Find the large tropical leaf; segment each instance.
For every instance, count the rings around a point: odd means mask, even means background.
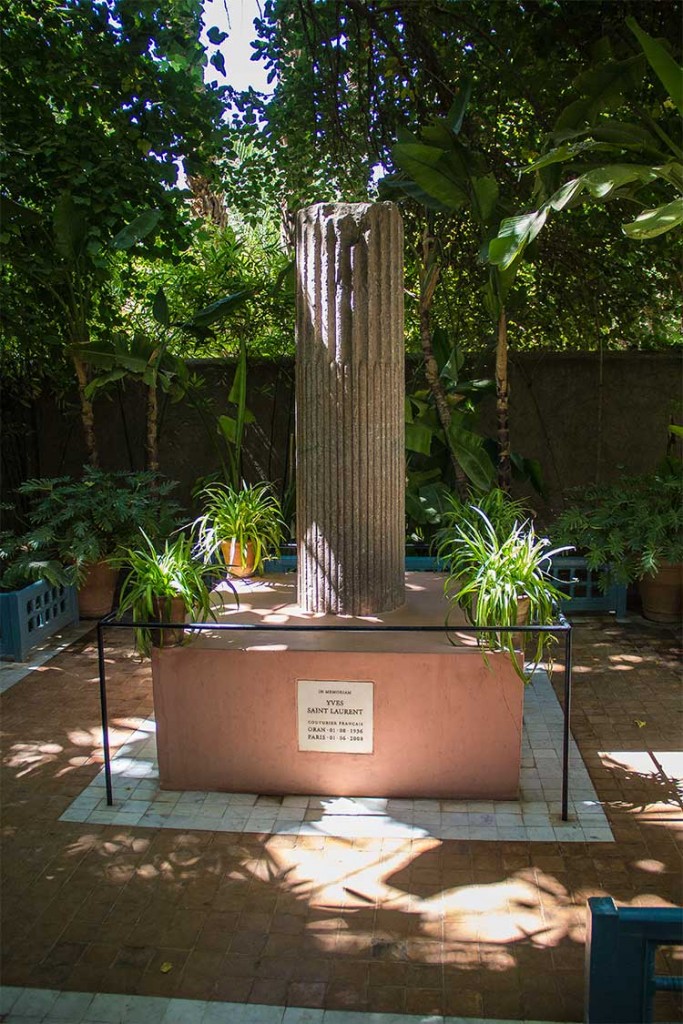
[[[150,234],[157,225],[161,217],[161,211],[154,209],[149,209],[144,211],[122,229],[112,240],[111,247],[114,251],[127,250]]]
[[[87,229],[85,218],[83,214],[76,205],[70,193],[64,191],[56,201],[53,211],[53,227],[56,250],[61,257],[67,260],[72,261],[79,255],[86,237]]]
[[[204,329],[219,321],[245,303],[253,294],[253,290],[244,290],[224,297],[212,303],[196,313],[183,323],[182,327],[189,330]]]
[[[153,316],[157,323],[164,327],[170,326],[170,319],[168,305],[165,293],[161,286],[157,292],[154,299],[152,309]]]
[[[664,47],[641,28],[633,17],[626,17],[626,23],[638,40],[650,65],[664,87],[670,98],[677,108],[679,112],[683,117],[683,70]]]
[[[29,227],[34,227],[40,224],[42,217],[39,212],[16,202],[5,196],[0,195],[0,222],[5,227],[11,223],[15,223]]]
[[[419,143],[404,144],[400,143],[393,147],[392,156],[397,165],[427,194],[453,210],[462,207],[467,201],[467,194],[443,159],[444,151],[440,148]]]
[[[556,131],[578,127],[595,122],[604,111],[617,109],[623,105],[625,98],[638,88],[646,65],[642,53],[625,60],[617,61],[607,61],[582,73],[574,82],[574,87],[581,96],[564,109],[555,125]]]
[[[481,220],[484,223],[488,223],[492,218],[495,212],[499,195],[499,187],[495,177],[491,172],[490,174],[474,178],[472,182],[473,189],[479,209]]]
[[[495,473],[494,467],[484,447],[482,438],[463,426],[459,418],[453,417],[449,430],[449,441],[458,461],[468,478],[477,489],[488,491],[493,484]]]
[[[622,225],[622,229],[628,237],[636,239],[647,239],[656,237],[683,223],[683,198],[678,198],[669,203],[662,206],[644,211],[632,222]]]
[[[387,175],[379,182],[379,192],[380,198],[393,198],[397,192],[402,193],[422,205],[437,212],[452,213],[451,206],[437,200],[422,189],[416,183],[402,175]]]
[[[405,447],[410,451],[425,455],[430,455],[433,432],[429,427],[422,423],[413,421],[405,423]]]
[[[458,135],[461,129],[464,117],[470,100],[472,88],[472,80],[468,78],[463,80],[457,91],[453,102],[446,117],[446,121],[453,134]]]

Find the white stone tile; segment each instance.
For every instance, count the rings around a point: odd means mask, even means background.
[[[222,1004],[225,1008],[225,1014],[220,1024],[269,1024],[282,1024],[284,1013],[284,1007],[260,1005],[256,1004]],[[208,1024],[205,1014],[201,1024]],[[210,1024],[217,1024],[217,1019]]]
[[[96,994],[83,1017],[84,1024],[122,1024],[126,1006],[126,997],[114,994]]]
[[[547,678],[540,675],[527,693],[525,708],[523,784],[519,801],[344,798],[298,795],[279,797],[237,793],[186,793],[159,790],[156,763],[149,755],[154,749],[154,722],[150,720],[127,742],[118,761],[114,808],[108,808],[104,800],[104,775],[102,771],[67,810],[62,820],[146,827],[242,832],[247,831],[310,835],[370,836],[391,839],[432,835],[442,838],[472,838],[495,839],[527,837],[547,842],[563,824],[560,819],[560,778],[558,771],[562,740],[562,713]],[[570,783],[572,828],[564,831],[565,841],[586,841],[586,827],[597,841],[610,841],[609,825],[573,742]],[[527,829],[544,830],[531,836]],[[149,777],[140,777],[140,765]]]
[[[25,990],[23,987],[13,986],[0,986],[0,1014],[8,1014],[15,1004],[18,998],[22,995]]]
[[[282,1024],[323,1024],[323,1020],[325,1011],[321,1009],[293,1007],[287,1007],[284,1014]]]
[[[497,838],[503,841],[528,841],[529,838],[527,829],[521,825],[516,826],[504,827],[497,827]]]
[[[161,1024],[170,1002],[168,997],[151,997],[134,996],[126,998],[126,1008],[123,1018],[123,1024]]]
[[[553,828],[549,825],[545,827],[527,827],[527,833],[529,841],[539,841],[543,842],[555,840],[555,833]]]
[[[207,1001],[175,998],[169,1000],[169,1004],[162,1019],[162,1024],[202,1024],[202,1020],[208,1005]]]
[[[67,1022],[67,1024],[81,1024],[85,1017],[94,997],[92,993],[82,992],[61,992],[49,1012],[49,1022]]]

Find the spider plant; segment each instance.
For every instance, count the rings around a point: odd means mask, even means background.
[[[220,567],[200,561],[193,556],[193,540],[181,534],[173,540],[166,540],[163,549],[157,550],[148,535],[141,529],[143,542],[139,548],[128,548],[114,560],[117,567],[127,569],[127,575],[121,590],[118,612],[119,619],[128,611],[132,611],[133,622],[166,621],[170,622],[184,620],[186,614],[196,617],[195,621],[205,621],[209,617],[215,620],[216,615],[211,603],[210,584],[212,579],[222,578]],[[144,625],[135,629],[136,648],[143,655],[149,655],[151,647],[182,642],[182,631],[152,630]]]
[[[208,485],[199,492],[198,496],[206,511],[192,523],[198,532],[198,549],[206,561],[221,547],[228,569],[236,575],[249,575],[260,571],[265,559],[279,552],[285,526],[279,501],[272,493],[268,484],[262,483],[237,490],[228,484],[214,483]],[[227,550],[233,543],[235,553],[231,558]]]
[[[457,495],[448,493],[445,498],[445,507],[441,515],[443,525],[435,535],[433,543],[438,557],[449,563],[452,557],[454,539],[457,535],[455,527],[463,527],[467,524],[481,525],[480,513],[484,514],[501,540],[509,536],[515,525],[531,517],[531,510],[524,501],[512,499],[507,492],[499,488],[494,488],[470,502],[462,501]]]
[[[449,604],[447,623],[454,608],[462,608],[471,624],[487,627],[513,626],[531,623],[548,626],[553,622],[556,605],[563,596],[554,584],[549,574],[552,557],[568,548],[548,549],[551,541],[537,536],[530,521],[514,522],[507,535],[502,535],[481,508],[473,506],[474,517],[461,525],[455,524],[451,535],[443,540],[441,548],[448,551],[448,574],[443,587]],[[492,630],[478,638],[481,645],[491,650],[509,652],[516,672],[526,682],[530,677],[530,672],[525,672],[515,655],[516,635],[510,630],[496,632]],[[535,633],[532,672],[554,640],[553,634]]]

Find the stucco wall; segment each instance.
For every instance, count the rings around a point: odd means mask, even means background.
[[[557,508],[564,487],[650,469],[666,454],[667,426],[672,412],[681,408],[683,380],[681,354],[624,352],[606,354],[602,360],[594,353],[511,355],[511,433],[514,450],[541,461],[550,505]],[[25,405],[20,408],[12,395],[5,396],[3,415],[3,490],[6,495],[23,474],[46,476],[78,472],[86,458],[75,408],[65,414],[47,397],[34,410]],[[248,478],[282,481],[293,452],[289,441],[294,421],[293,362],[255,363],[249,365],[248,404],[257,421],[248,428],[245,472]],[[180,497],[187,502],[196,477],[216,471],[218,463],[209,435],[198,413],[184,403],[166,403],[162,397],[162,433],[160,447],[162,471],[181,481]],[[128,386],[123,395],[97,399],[96,428],[104,468],[143,468],[145,453],[144,395],[138,387]],[[207,361],[196,366],[207,382],[206,399],[210,409],[208,426],[213,435],[216,415],[229,412],[227,400],[233,369],[220,362]],[[25,419],[30,433],[21,458],[17,454],[13,427]],[[489,399],[482,407],[482,430],[495,432],[495,404]],[[535,498],[535,505],[543,510],[544,503]]]

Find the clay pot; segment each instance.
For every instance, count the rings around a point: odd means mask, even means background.
[[[85,618],[100,618],[111,612],[118,576],[118,570],[111,567],[108,563],[101,561],[92,564],[87,570],[85,579],[78,592],[79,614]]]
[[[177,623],[184,622],[186,617],[186,611],[183,599],[179,597],[153,597],[154,616],[156,621]],[[184,640],[184,631],[181,627],[177,629],[150,629],[152,647],[167,647],[180,646]]]
[[[682,600],[683,590],[683,563],[662,563],[657,573],[651,576],[647,576],[640,580],[639,588],[642,604],[642,613],[646,619],[658,622],[680,622],[683,610]]]
[[[232,576],[240,578],[246,578],[255,574],[255,550],[252,542],[247,542],[245,556],[243,559],[242,554],[242,549],[235,539],[221,543],[221,549],[228,573]]]

